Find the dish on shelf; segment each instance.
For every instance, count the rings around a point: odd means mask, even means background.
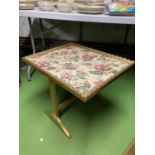
[[[96,5],[99,6],[103,6],[105,4],[103,3],[91,3],[90,2],[86,3],[87,5],[96,6]]]
[[[22,10],[33,10],[35,8],[36,4],[19,4],[19,9]]]
[[[72,3],[72,9],[74,10],[78,10],[78,7],[84,5],[80,3]]]
[[[123,16],[134,16],[135,12],[135,5],[131,3],[126,3],[128,2],[125,3],[122,2],[118,3],[112,3],[108,4],[107,8],[109,15],[111,15],[116,16],[114,15],[118,16],[116,15]]]
[[[73,2],[83,4],[85,3],[85,0],[76,0]]]
[[[68,3],[58,3],[57,6],[57,10],[61,12],[71,12],[72,10],[72,5]]]
[[[87,5],[83,5],[78,7],[78,12],[81,13],[94,14],[99,14],[103,13],[104,9],[103,6],[95,6]]]
[[[36,7],[37,5],[37,0],[19,0],[19,4],[35,4]]]
[[[54,10],[54,4],[50,1],[46,1],[48,0],[44,1],[38,1],[38,6],[40,10],[45,11],[50,11]]]
[[[19,3],[37,3],[38,0],[19,0]]]
[[[102,3],[103,5],[104,1],[105,0],[85,0],[85,3]]]

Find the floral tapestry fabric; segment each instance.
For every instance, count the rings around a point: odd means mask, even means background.
[[[51,52],[43,53],[41,55],[34,57],[28,57],[29,61],[31,61],[36,65],[50,74],[51,76],[56,78],[63,82],[63,84],[69,85],[75,91],[82,96],[87,96],[90,92],[95,90],[103,85],[106,81],[114,76],[119,72],[128,66],[129,66],[129,63],[120,59],[116,59],[115,57],[110,57],[110,56],[95,52],[92,51],[94,50],[89,50],[79,46],[71,45],[69,46],[64,47],[57,49],[51,49]]]

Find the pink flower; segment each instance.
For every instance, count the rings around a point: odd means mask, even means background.
[[[33,63],[37,63],[37,62],[34,58],[32,61]]]
[[[100,65],[95,65],[95,69],[98,71],[102,71],[102,72],[111,70],[112,69],[108,66],[103,64],[98,64]]]
[[[83,61],[87,61],[92,60],[95,56],[87,54],[86,54],[82,56]]]
[[[45,68],[49,66],[50,64],[48,62],[42,61],[44,62],[38,62],[38,65],[41,67],[45,67]]]
[[[75,65],[71,63],[65,63],[64,68],[66,69],[73,70],[77,69],[76,65]]]
[[[79,69],[79,73],[83,76],[87,76],[87,72],[80,70]]]
[[[65,54],[64,55],[68,54],[68,51],[63,49],[62,51],[61,49],[61,54]]]
[[[61,78],[65,80],[71,80],[73,78],[72,74],[68,73],[69,72],[65,72],[61,74]]]

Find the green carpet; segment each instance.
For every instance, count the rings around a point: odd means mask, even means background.
[[[124,150],[128,145],[134,137],[134,77],[134,68],[129,70],[116,80],[103,89],[101,92],[105,98],[111,103],[105,107],[101,104],[96,101],[95,98],[86,103],[81,102],[80,100],[76,100],[68,110],[64,114],[62,117],[65,125],[72,134],[72,139],[68,140],[55,124],[44,114],[45,111],[51,109],[51,106],[49,93],[48,82],[47,78],[38,72],[35,73],[31,82],[27,82],[26,73],[24,72],[20,72],[20,76],[22,81],[22,85],[20,88],[20,133],[20,155],[121,155]],[[66,91],[59,87],[57,88],[60,101],[63,97]]]

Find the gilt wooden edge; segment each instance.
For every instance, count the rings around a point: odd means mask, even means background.
[[[60,45],[57,47],[52,48],[47,50],[42,51],[38,53],[33,54],[28,56],[23,57],[22,60],[27,63],[28,63],[33,66],[33,67],[37,69],[44,74],[45,74],[49,77],[47,78],[52,78],[52,80],[65,89],[80,99],[84,102],[86,102],[95,95],[105,86],[114,80],[124,72],[132,66],[134,65],[134,61],[124,58],[117,56],[101,51],[90,48],[76,43],[69,43],[61,45]],[[52,51],[60,49],[65,47],[72,46],[70,45],[74,45],[74,46],[83,48],[103,55],[107,55],[109,57],[117,59],[125,62],[129,64],[129,65],[112,77],[104,82],[101,86],[89,92],[88,95],[83,95],[83,94],[76,91],[72,86],[73,85],[67,84],[63,81],[54,76],[53,76],[46,71],[42,69],[42,68],[28,60],[28,58],[32,58],[43,55],[46,53],[52,52]]]

